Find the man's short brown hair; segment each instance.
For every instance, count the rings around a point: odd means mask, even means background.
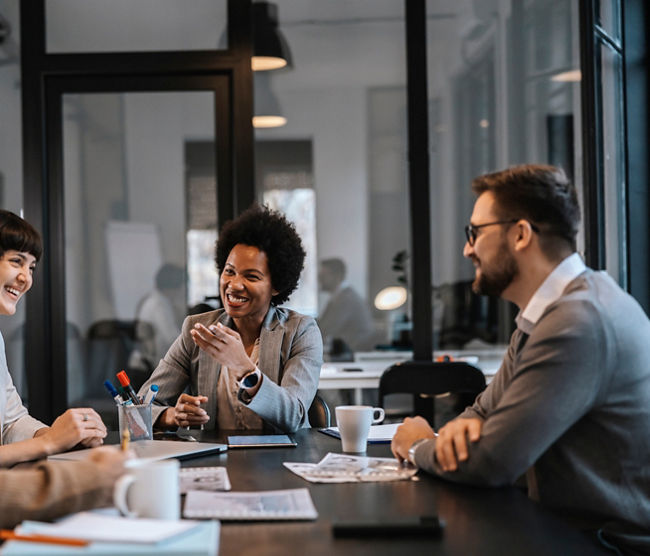
[[[475,178],[472,183],[472,190],[479,196],[486,192],[491,192],[495,197],[497,217],[502,220],[519,219],[528,220],[539,229],[540,247],[546,256],[553,258],[568,246],[571,250],[576,251],[576,237],[580,220],[580,211],[575,188],[562,169],[553,166],[526,164],[512,167],[502,171],[486,174]]]

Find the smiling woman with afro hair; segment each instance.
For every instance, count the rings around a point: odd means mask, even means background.
[[[140,391],[143,396],[154,383],[160,388],[152,411],[156,428],[170,429],[178,427],[201,426],[207,429],[259,429],[288,432],[310,426],[307,414],[317,390],[322,362],[322,338],[314,318],[278,306],[286,301],[297,287],[306,254],[294,226],[281,213],[264,206],[254,205],[222,228],[217,242],[215,260],[219,274],[219,291],[224,308],[186,317],[181,333]]]
[[[255,205],[241,214],[237,219],[226,223],[220,233],[216,246],[215,260],[219,273],[223,271],[228,257],[233,247],[238,244],[253,246],[266,254],[273,288],[280,293],[271,297],[272,304],[277,306],[285,302],[297,287],[304,264],[305,254],[301,240],[293,225],[280,212]]]

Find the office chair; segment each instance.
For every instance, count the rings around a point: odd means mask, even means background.
[[[413,414],[423,416],[433,427],[434,421],[434,396],[447,393],[454,393],[461,394],[460,400],[464,406],[472,403],[475,398],[486,386],[484,375],[479,369],[464,362],[428,362],[405,361],[396,364],[388,368],[381,376],[379,386],[379,405],[384,408],[384,399],[386,395],[400,393],[408,393],[413,395]]]
[[[127,371],[136,390],[140,387],[153,371],[154,365],[148,360],[140,359],[141,369],[129,365],[134,350],[140,349],[143,344],[153,338],[153,329],[150,324],[131,320],[106,319],[97,321],[91,325],[87,333],[89,380],[91,381],[86,393],[96,396],[107,396],[102,383],[106,379],[114,380],[116,373],[123,369]]]
[[[317,394],[316,395],[308,411],[308,418],[312,428],[325,428],[331,426],[331,413],[326,401]]]

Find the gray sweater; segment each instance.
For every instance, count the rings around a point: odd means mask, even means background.
[[[529,494],[532,498],[590,528],[598,528],[607,522],[627,523],[650,530],[650,322],[640,306],[605,273],[586,270],[568,285],[559,299],[549,305],[527,339],[518,328],[512,336],[509,348],[498,374],[476,401],[461,417],[483,419],[481,439],[469,447],[469,459],[454,472],[443,472],[434,459],[435,439],[421,444],[416,451],[417,465],[452,481],[491,486],[509,485],[527,471]]]

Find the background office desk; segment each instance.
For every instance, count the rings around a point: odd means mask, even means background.
[[[307,487],[320,516],[316,522],[222,523],[220,555],[314,555],[365,554],[376,556],[395,554],[410,556],[418,554],[463,555],[493,555],[608,554],[592,541],[528,499],[524,493],[514,488],[486,489],[453,485],[424,474],[416,481],[381,483],[312,484],[283,468],[283,461],[317,462],[328,452],[340,452],[340,442],[312,429],[305,429],[295,434],[298,448],[235,449],[221,455],[183,461],[183,466],[221,465],[227,467],[233,491],[248,491]],[[447,523],[441,539],[386,538],[368,539],[334,539],[331,530],[331,521],[360,518],[377,518],[437,513]],[[367,455],[389,457],[390,452],[388,445],[371,445]],[[202,440],[225,440],[226,432],[217,436],[204,431]]]
[[[362,404],[362,389],[378,388],[380,378],[383,372],[395,363],[408,360],[413,356],[412,352],[388,351],[355,353],[355,361],[339,362],[327,362],[322,365],[318,389],[322,390],[337,389],[354,389],[354,404],[358,405]],[[435,352],[434,358],[444,355],[448,355],[455,359],[465,360],[479,368],[485,374],[488,384],[499,368],[507,346],[502,346],[488,349],[466,350],[454,350]]]

